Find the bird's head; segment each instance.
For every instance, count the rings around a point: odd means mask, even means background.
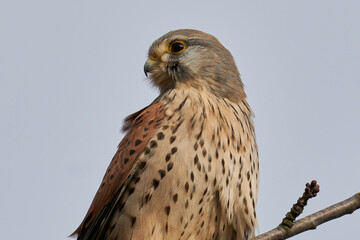
[[[240,100],[246,97],[243,88],[243,84],[231,53],[212,35],[197,30],[187,29],[182,29],[169,32],[158,39],[151,45],[148,55],[148,59],[143,67],[146,75],[150,73],[149,77],[154,85],[158,87],[163,94],[167,90],[183,86],[207,90],[219,97],[227,98],[231,100]]]

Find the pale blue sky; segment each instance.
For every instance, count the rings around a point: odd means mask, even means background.
[[[143,68],[149,45],[157,38],[168,31],[180,28],[194,28],[213,34],[232,52],[245,84],[249,102],[256,115],[255,123],[260,155],[260,188],[258,210],[260,233],[278,225],[284,215],[302,193],[305,182],[316,178],[321,186],[320,196],[311,201],[304,214],[308,214],[351,196],[360,190],[360,124],[360,67],[359,63],[360,55],[360,1],[354,1],[200,1],[91,1],[87,0],[39,1],[14,0],[0,2],[0,190],[0,231],[3,239],[44,239],[63,240],[78,226],[85,214],[122,136],[120,130],[123,118],[147,105],[157,96],[157,92],[145,79]],[[322,239],[354,239],[359,236],[360,211],[321,226],[316,230],[294,237],[299,240]]]

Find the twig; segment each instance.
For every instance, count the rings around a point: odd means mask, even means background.
[[[305,206],[306,206],[309,199],[317,196],[317,194],[320,190],[320,188],[316,180],[313,180],[310,184],[306,182],[306,187],[302,197],[299,198],[296,204],[294,204],[290,211],[286,215],[281,224],[284,227],[288,230],[293,226],[294,222],[299,215],[303,212]]]
[[[286,239],[305,231],[313,229],[325,222],[338,218],[346,214],[351,214],[356,210],[360,208],[360,192],[345,200],[335,204],[317,212],[307,216],[299,220],[294,222],[293,226],[288,230],[287,230],[281,225],[274,229],[260,235],[251,240],[281,240]]]

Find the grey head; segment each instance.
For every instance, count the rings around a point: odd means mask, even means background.
[[[181,87],[193,87],[201,90],[205,90],[221,98],[227,98],[233,101],[240,101],[246,97],[243,88],[243,84],[234,60],[230,52],[222,45],[218,39],[211,35],[197,30],[189,29],[180,29],[168,33],[153,42],[149,50],[148,55],[148,59],[143,67],[146,75],[150,73],[149,77],[152,83],[159,88],[161,93],[163,93],[171,89]]]

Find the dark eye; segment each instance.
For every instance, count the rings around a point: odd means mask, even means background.
[[[168,48],[170,53],[176,54],[181,52],[185,50],[186,46],[184,45],[186,44],[180,41],[175,41],[170,44]]]

